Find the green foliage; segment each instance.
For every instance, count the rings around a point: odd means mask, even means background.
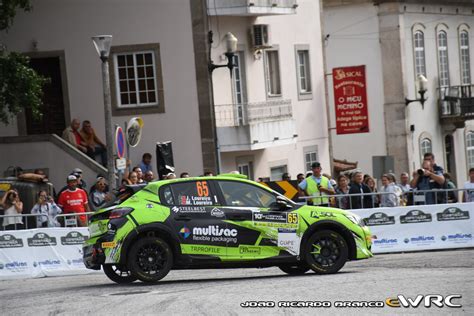
[[[41,113],[42,97],[43,93],[42,88],[45,83],[49,82],[49,80],[37,74],[34,70],[29,67],[28,58],[22,54],[13,52],[9,54],[0,50],[0,122],[7,124],[12,117],[26,109],[31,109],[33,117],[37,118],[41,117]]]
[[[32,7],[31,8],[30,0],[0,0],[0,31],[4,30],[8,30],[11,25],[12,25],[14,17],[15,17],[17,8],[23,9],[25,11],[30,11]]]

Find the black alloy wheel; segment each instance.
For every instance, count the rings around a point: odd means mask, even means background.
[[[151,283],[155,283],[167,275],[173,264],[173,254],[168,244],[162,239],[155,237],[145,237],[147,238],[142,238],[135,242],[131,248],[128,255],[128,265],[133,276],[144,282]]]
[[[102,266],[104,272],[107,277],[111,280],[119,284],[124,284],[131,283],[137,280],[126,267],[122,266],[108,264]]]
[[[305,247],[306,262],[313,271],[318,274],[330,274],[338,272],[345,264],[348,258],[348,247],[344,238],[337,232],[330,230],[322,230],[314,233],[308,240]]]

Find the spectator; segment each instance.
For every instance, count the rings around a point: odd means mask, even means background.
[[[150,183],[150,182],[154,181],[154,176],[153,171],[149,170],[145,172],[144,180],[146,183]]]
[[[56,205],[56,204],[51,196],[48,196],[47,191],[41,190],[38,194],[38,201],[31,210],[31,214],[41,214],[42,216],[37,216],[37,227],[60,227],[59,223],[55,217],[63,211]]]
[[[169,173],[165,176],[165,179],[169,180],[170,179],[176,179],[176,174],[171,172]]]
[[[399,186],[402,192],[401,202],[400,204],[404,206],[409,205],[409,200],[413,199],[412,193],[408,193],[412,191],[410,184],[409,174],[407,172],[403,172],[400,176],[400,182]]]
[[[149,153],[144,153],[142,157],[142,161],[140,162],[139,166],[143,173],[145,173],[149,171],[152,171],[152,167],[151,163],[152,159],[152,155]]]
[[[364,182],[365,185],[369,188],[371,193],[377,193],[378,191],[376,185],[376,181],[369,175],[365,175],[368,176]],[[371,202],[373,207],[379,207],[380,203],[380,199],[378,195],[374,194],[370,196]]]
[[[345,175],[339,175],[337,178],[337,186],[335,190],[336,195],[348,195],[349,193],[350,188],[348,184],[349,181]],[[340,197],[336,197],[336,207],[344,209],[350,209],[350,200],[348,196],[342,196]]]
[[[87,193],[82,189],[78,187],[78,183],[77,178],[73,175],[69,175],[67,178],[67,189],[59,195],[58,204],[62,209],[64,214],[89,212],[90,210],[88,203]],[[87,219],[85,215],[78,215],[78,223],[80,227],[85,227],[87,224]]]
[[[331,175],[324,173],[322,175],[329,179],[330,182],[333,188],[334,188],[338,185],[337,184],[336,180],[333,179]]]
[[[128,180],[130,185],[135,185],[139,183],[138,181],[139,181],[137,173],[134,171],[132,171],[129,175]]]
[[[107,183],[104,177],[99,176],[97,179],[95,184],[91,190],[90,195],[90,200],[92,203],[92,207],[94,211],[98,210],[104,206],[105,204],[111,200],[110,196],[107,191]]]
[[[79,130],[80,125],[80,121],[77,119],[73,119],[70,126],[66,128],[63,132],[62,137],[65,140],[77,149],[81,151],[86,154],[87,152],[87,148],[84,141],[81,136]]]
[[[297,182],[298,184],[302,182],[305,178],[305,175],[303,173],[299,173],[298,175],[297,173]]]
[[[180,174],[180,178],[189,178],[190,176],[188,172],[183,172]]]
[[[469,181],[465,183],[463,188],[466,190],[463,192],[463,196],[462,201],[465,202],[474,202],[474,168],[470,168],[469,171]]]
[[[107,165],[107,156],[106,147],[104,143],[98,138],[94,130],[91,125],[91,121],[85,120],[82,124],[82,128],[80,134],[86,146],[87,151],[86,153],[91,159],[95,160],[96,156],[100,156],[102,165],[105,166]]]
[[[139,184],[144,183],[144,176],[143,172],[139,166],[135,166],[137,167],[134,167],[132,171],[136,173],[137,175],[138,181],[137,183]]]
[[[282,181],[290,181],[291,179],[291,175],[288,173],[286,172],[282,174]]]
[[[349,194],[359,194],[356,196],[351,196],[351,205],[352,209],[371,208],[373,207],[373,199],[369,196],[363,194],[372,193],[368,186],[363,183],[363,173],[359,172],[354,173],[352,182],[350,187]]]
[[[214,176],[213,172],[211,171],[206,171],[204,172],[204,176],[207,176],[205,177],[210,176]]]
[[[456,185],[452,180],[451,175],[448,173],[444,173],[443,175],[446,181],[445,186],[446,189],[450,190],[454,190],[456,189]],[[457,203],[458,200],[457,197],[456,191],[448,191],[445,196],[446,199],[447,197],[447,202],[450,203]]]
[[[435,162],[435,157],[433,153],[425,153],[424,156],[424,161],[430,161],[431,164],[435,173],[439,175],[443,175],[444,171],[444,169],[440,166],[438,166]]]
[[[439,166],[435,172],[431,159],[425,159],[422,164],[422,169],[417,170],[413,174],[413,178],[410,184],[412,188],[416,188],[418,190],[425,190],[442,189],[445,184],[445,179],[442,172],[443,169]],[[438,196],[434,193],[429,192],[427,193],[423,193],[424,197],[424,204],[435,204],[439,202],[443,203],[444,198],[442,193]]]
[[[312,203],[312,205],[321,206],[329,206],[329,194],[334,194],[335,192],[328,178],[323,176],[321,173],[322,169],[319,162],[312,163],[312,169],[313,175],[303,180],[298,186],[300,190],[299,191],[300,196],[303,196],[305,194],[308,196],[318,196],[307,201]]]
[[[398,194],[401,189],[397,188],[394,182],[393,181],[393,177],[387,174],[384,174],[381,179],[382,181],[382,186],[379,192],[383,194],[380,195],[380,202],[381,200],[380,206],[383,207],[392,207],[399,206],[399,196]]]
[[[14,230],[23,229],[23,225],[22,216],[11,216],[14,215],[21,214],[23,211],[23,204],[20,199],[18,192],[14,189],[13,189],[6,192],[3,197],[1,203],[4,210],[4,215],[9,216],[3,218],[3,224],[4,230]]]
[[[82,176],[83,172],[80,168],[74,168],[71,174],[76,176],[76,177],[78,180],[78,185],[80,189],[86,190],[87,186],[87,185]]]

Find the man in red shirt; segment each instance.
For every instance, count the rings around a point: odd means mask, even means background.
[[[85,191],[77,187],[78,184],[76,176],[70,174],[67,178],[67,189],[62,192],[61,193],[58,199],[58,204],[63,210],[63,214],[74,213],[82,213],[90,211],[87,195]],[[77,216],[79,226],[83,227],[87,226],[87,219],[85,215]]]

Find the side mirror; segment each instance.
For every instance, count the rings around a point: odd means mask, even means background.
[[[280,211],[283,211],[289,208],[289,206],[287,202],[283,197],[279,196],[277,196],[276,199],[276,204],[274,208]]]

